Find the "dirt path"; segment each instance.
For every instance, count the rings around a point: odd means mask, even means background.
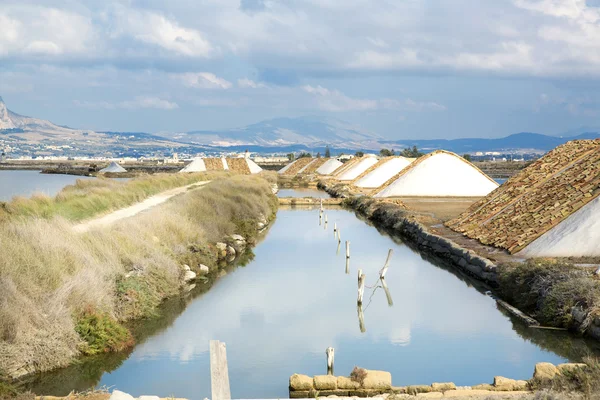
[[[192,188],[203,186],[211,182],[210,181],[206,181],[172,189],[159,193],[131,206],[115,211],[103,216],[86,221],[78,224],[73,227],[75,231],[80,233],[89,231],[91,229],[110,225],[111,224],[122,219],[128,218],[165,202],[171,198],[187,191]]]

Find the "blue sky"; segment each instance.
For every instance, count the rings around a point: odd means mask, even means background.
[[[330,116],[357,124],[387,138],[499,137],[522,131],[558,134],[582,127],[600,127],[600,0],[168,0],[102,0],[3,0],[0,9],[0,94],[13,111],[77,128],[152,132],[231,128],[275,117],[311,115]]]

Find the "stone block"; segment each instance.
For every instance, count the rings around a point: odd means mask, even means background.
[[[307,375],[295,374],[290,377],[290,381],[289,386],[291,390],[298,391],[305,391],[313,389],[313,379]]]
[[[432,392],[432,390],[431,386],[425,385],[412,385],[407,387],[407,393],[411,395],[415,395],[421,393],[427,393]]]
[[[551,380],[555,377],[559,370],[553,364],[545,362],[541,363],[536,363],[534,371],[533,378],[537,380]]]
[[[456,390],[456,385],[452,382],[448,382],[444,383],[432,383],[431,386],[433,391],[439,391],[443,392],[451,390]]]
[[[305,398],[303,399],[310,398],[310,391],[290,391],[289,394],[290,399],[300,399]]]
[[[353,396],[360,397],[372,397],[378,395],[379,395],[385,392],[384,390],[364,389],[358,389],[356,390],[349,390],[348,392],[348,396],[353,397]]]
[[[558,372],[562,374],[566,372],[571,372],[578,369],[583,369],[587,368],[587,365],[583,363],[564,363],[556,366]]]
[[[333,390],[337,389],[337,377],[330,375],[319,375],[314,377],[313,381],[314,383],[314,388],[318,390]]]
[[[359,389],[360,387],[360,383],[354,381],[347,377],[342,376],[338,376],[340,377],[337,377],[337,385],[338,389]]]
[[[391,373],[386,371],[371,370],[367,370],[367,375],[365,379],[363,384],[363,388],[368,389],[380,389],[387,390],[391,389],[392,384],[392,380]]]
[[[395,394],[406,394],[407,392],[407,387],[400,387],[392,386],[391,391]]]
[[[494,386],[490,384],[484,383],[485,384],[481,384],[472,386],[472,390],[493,391],[496,390]]]

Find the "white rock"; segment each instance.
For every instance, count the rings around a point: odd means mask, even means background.
[[[185,282],[189,282],[195,280],[196,278],[196,273],[192,271],[186,271],[184,275],[184,280]]]
[[[230,236],[234,241],[238,242],[243,242],[245,243],[246,241],[244,237],[238,234],[234,234]]]
[[[233,256],[235,257],[236,253],[236,250],[231,246],[227,246],[227,251],[228,255]]]
[[[161,399],[157,396],[149,396],[143,395],[145,396],[139,396],[138,400],[159,400]]]
[[[190,271],[191,269],[189,265],[185,264],[184,263],[183,268],[185,271]]]
[[[113,390],[109,400],[134,400],[134,397],[124,392],[117,390]]]
[[[200,272],[201,275],[205,275],[209,273],[209,269],[206,265],[200,264],[199,268]]]
[[[215,245],[218,250],[221,251],[226,251],[227,249],[227,244],[221,242],[217,242]]]

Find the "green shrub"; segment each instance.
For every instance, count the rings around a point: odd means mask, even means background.
[[[115,319],[104,313],[98,312],[89,308],[85,313],[78,318],[75,326],[75,330],[86,344],[81,349],[84,354],[89,355],[113,351],[120,351],[132,346],[134,343],[133,338],[129,330],[123,326]]]

